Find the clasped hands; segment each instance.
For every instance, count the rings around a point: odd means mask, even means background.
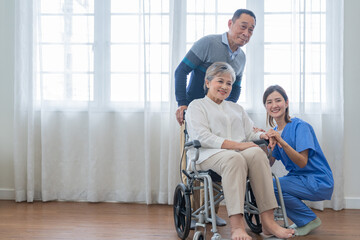
[[[284,141],[281,137],[280,133],[272,129],[271,129],[266,132],[264,130],[264,133],[260,136],[262,140],[263,139],[269,140],[268,148],[269,148],[273,151],[276,145],[278,145],[281,149],[282,145],[283,141]],[[256,129],[255,130],[256,132]]]

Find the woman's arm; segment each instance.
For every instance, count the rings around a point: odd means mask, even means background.
[[[237,150],[242,151],[248,148],[253,147],[258,147],[258,145],[252,142],[237,142],[229,140],[224,140],[224,141],[221,147],[222,149]]]
[[[248,148],[253,147],[259,147],[258,145],[253,142],[237,142],[229,140],[224,140],[224,141],[221,147],[223,149],[237,150],[242,151]],[[260,139],[268,139],[267,135],[265,134],[261,134],[260,137]]]
[[[308,149],[305,150],[301,152],[298,152],[290,146],[287,142],[283,140],[278,132],[272,129],[271,129],[265,134],[273,141],[270,141],[270,145],[272,148],[272,150],[276,143],[277,144],[284,149],[285,152],[292,161],[301,168],[305,167],[307,165],[308,159]]]

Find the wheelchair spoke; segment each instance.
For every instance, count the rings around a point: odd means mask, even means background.
[[[254,215],[255,217],[256,223],[258,226],[261,222],[260,223],[260,219],[259,215]]]
[[[180,226],[178,227],[181,227],[182,231],[184,229],[186,221],[185,223],[185,217],[184,216],[180,216],[179,219],[180,219],[179,224]]]
[[[178,191],[177,196],[177,204],[178,206],[182,206],[183,204],[183,199],[181,191]]]

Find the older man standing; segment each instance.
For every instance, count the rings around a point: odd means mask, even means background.
[[[206,70],[213,62],[227,62],[232,66],[236,74],[236,79],[231,94],[226,100],[237,102],[240,95],[242,75],[245,67],[246,57],[241,47],[248,43],[253,33],[256,23],[256,19],[255,15],[252,11],[245,9],[238,9],[228,23],[229,31],[222,34],[217,34],[205,36],[198,40],[192,47],[178,66],[175,72],[175,93],[178,104],[178,108],[176,112],[176,118],[180,125],[183,123],[183,114],[190,102],[195,99],[202,98],[205,96],[204,89],[204,79]],[[187,82],[187,76],[190,72],[191,74],[188,86],[186,86]]]

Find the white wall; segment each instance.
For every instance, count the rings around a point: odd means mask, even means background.
[[[344,168],[345,182],[345,188],[344,186],[346,208],[355,208],[360,209],[360,189],[359,185],[360,175],[360,153],[358,149],[360,148],[360,109],[359,105],[360,97],[360,46],[359,42],[360,36],[360,30],[359,26],[360,20],[360,1],[356,0],[345,0],[345,14],[344,23],[345,27],[344,38],[344,89],[345,133],[344,150],[345,164]]]
[[[356,0],[345,0],[345,18],[344,51],[344,78],[345,140],[344,144],[345,148],[344,174],[345,178],[345,202],[347,208],[356,208],[360,209],[360,188],[358,185],[360,178],[360,152],[356,149],[360,147],[359,141],[360,131],[359,123],[360,117],[359,99],[360,87],[360,44],[358,43],[360,38],[360,29],[358,25],[360,22],[360,1]],[[14,178],[13,155],[12,151],[13,145],[13,97],[14,67],[13,63],[14,55],[14,1],[10,0],[0,0],[0,104],[0,199],[14,199]]]

